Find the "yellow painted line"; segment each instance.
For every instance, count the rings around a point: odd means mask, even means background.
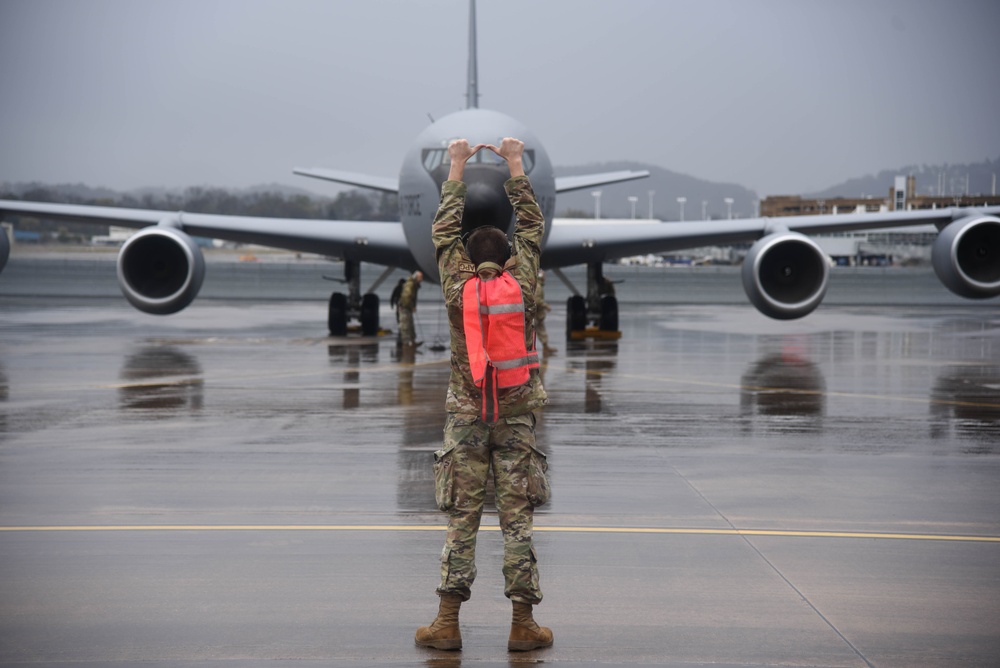
[[[534,531],[557,533],[642,534],[680,535],[761,536],[805,538],[835,538],[972,542],[1000,543],[1000,536],[984,536],[871,532],[722,529],[627,527],[541,526],[536,526]],[[402,532],[417,531],[446,531],[446,526],[442,525],[66,525],[54,526],[1,526],[0,532],[124,532],[155,531],[166,532],[189,531],[195,532],[258,531],[311,531],[315,532],[362,531]],[[500,531],[499,526],[482,526],[482,531]]]
[[[993,542],[1000,543],[1000,537],[929,534],[916,534],[861,532],[762,530],[723,529],[637,528],[560,527],[535,527],[535,531],[567,532],[624,533],[675,534],[700,535],[767,536],[794,537],[851,538],[908,540],[933,540],[975,542]]]

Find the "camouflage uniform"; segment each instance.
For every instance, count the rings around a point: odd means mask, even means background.
[[[537,280],[536,288],[534,293],[536,308],[534,323],[536,333],[538,340],[543,344],[543,350],[550,351],[549,341],[545,324],[545,320],[549,307],[544,298],[544,276],[539,276]]]
[[[457,595],[468,601],[476,574],[475,559],[476,539],[485,500],[489,471],[492,466],[498,512],[504,539],[504,561],[505,593],[513,602],[533,604],[541,601],[535,552],[532,543],[534,507],[547,501],[549,494],[545,455],[535,448],[533,411],[547,404],[547,398],[536,369],[532,370],[529,381],[523,385],[498,390],[500,412],[497,423],[490,424],[481,420],[481,389],[475,385],[471,376],[463,322],[463,285],[476,273],[461,240],[461,222],[465,203],[466,183],[447,180],[443,185],[440,205],[432,228],[451,334],[451,374],[446,401],[447,418],[442,449],[435,453],[435,474],[438,507],[449,513],[448,533],[442,556],[442,579],[437,593]],[[504,185],[517,219],[512,251],[517,263],[508,263],[508,269],[520,284],[525,310],[525,338],[529,349],[533,343],[534,299],[544,221],[527,177],[521,176],[509,179]]]
[[[393,290],[390,297],[390,306],[395,311],[397,324],[399,321],[398,302],[407,279],[405,278],[400,278]]]
[[[421,284],[411,275],[404,284],[397,303],[397,315],[399,323],[399,335],[401,343],[405,345],[413,345],[416,341],[414,321],[414,313],[416,309],[417,293]]]

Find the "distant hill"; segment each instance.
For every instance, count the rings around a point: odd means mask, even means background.
[[[711,182],[648,164],[621,161],[570,167],[555,167],[556,176],[568,176],[620,170],[649,170],[650,178],[560,194],[557,198],[556,215],[566,217],[594,217],[595,199],[590,192],[594,190],[601,190],[601,218],[630,218],[632,204],[626,199],[630,196],[637,196],[636,218],[649,218],[649,190],[653,191],[653,218],[664,220],[679,220],[680,206],[677,197],[685,197],[684,216],[685,220],[701,220],[704,201],[705,217],[712,219],[727,218],[726,197],[733,198],[732,217],[749,217],[754,215],[757,196],[755,192],[737,184]]]
[[[876,175],[868,175],[851,179],[822,191],[802,195],[809,198],[854,197],[872,196],[877,197],[888,197],[889,188],[893,187],[895,176],[916,176],[917,195],[959,195],[967,193],[972,195],[992,194],[994,185],[994,176],[1000,176],[1000,157],[993,160],[987,159],[980,163],[957,165],[914,165],[881,171]]]

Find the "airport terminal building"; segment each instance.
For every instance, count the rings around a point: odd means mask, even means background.
[[[984,195],[971,195],[967,194],[940,196],[920,195],[916,192],[915,176],[897,176],[885,199],[872,197],[852,198],[841,197],[812,199],[789,195],[769,196],[760,201],[760,216],[767,217],[859,213],[873,213],[889,211],[918,210],[957,207],[971,207],[995,205],[1000,202],[1000,198],[996,194]]]
[[[1000,203],[1000,198],[995,193],[990,195],[972,195],[966,194],[942,196],[920,195],[916,192],[915,176],[897,176],[886,198],[865,197],[861,198],[807,198],[783,195],[766,197],[760,203],[760,216],[765,217],[816,215],[829,215],[946,208],[988,206]],[[838,265],[880,265],[929,263],[932,245],[938,232],[931,224],[883,231],[872,231],[818,235],[816,240]]]

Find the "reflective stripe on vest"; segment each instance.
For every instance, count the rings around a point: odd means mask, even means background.
[[[492,422],[498,418],[499,410],[495,389],[513,387],[525,384],[530,378],[530,369],[539,367],[537,352],[528,349],[525,343],[525,320],[523,300],[520,285],[507,271],[486,282],[476,277],[470,278],[463,287],[463,320],[472,377],[476,385],[483,389],[483,419]]]

